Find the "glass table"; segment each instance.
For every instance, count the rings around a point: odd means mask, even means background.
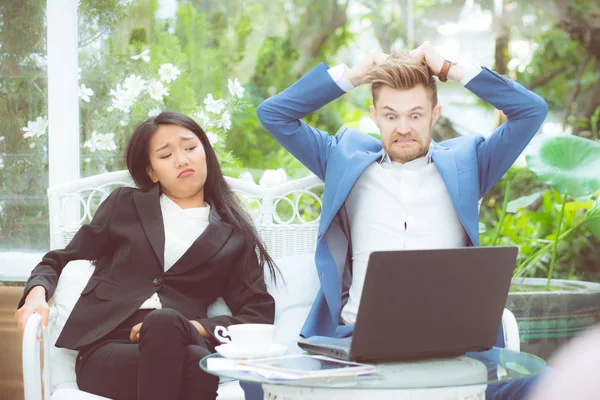
[[[435,359],[410,362],[378,363],[374,374],[352,377],[346,377],[288,380],[269,380],[257,374],[244,371],[207,369],[207,361],[212,358],[222,358],[216,353],[202,359],[199,366],[206,372],[220,377],[262,384],[266,399],[310,399],[314,400],[351,399],[409,399],[413,400],[446,399],[466,399],[480,400],[485,398],[485,390],[489,384],[499,383],[531,377],[543,371],[546,365],[542,359],[532,355],[494,347],[488,351],[467,353],[459,357],[447,359]]]

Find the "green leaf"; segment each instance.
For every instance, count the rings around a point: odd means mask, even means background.
[[[593,200],[589,200],[585,202],[575,201],[567,202],[565,206],[565,212],[568,213],[572,213],[582,209],[588,210],[594,206],[594,202]]]
[[[539,192],[526,196],[521,197],[511,201],[507,205],[507,213],[516,213],[517,210],[528,207],[541,197],[542,192]]]
[[[551,185],[557,192],[573,197],[581,197],[600,190],[600,151],[600,143],[587,139],[575,136],[558,136],[552,137],[540,136],[533,141],[531,147],[526,156],[527,165],[538,177],[542,182]]]
[[[594,207],[588,210],[586,214],[586,221],[585,223],[588,228],[596,237],[600,239],[600,198],[598,198],[595,203]]]
[[[481,234],[485,232],[486,232],[486,227],[484,223],[480,222],[479,223],[479,233]]]

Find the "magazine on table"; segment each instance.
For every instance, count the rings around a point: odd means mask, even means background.
[[[267,379],[280,380],[291,380],[321,378],[355,376],[369,374],[375,372],[375,366],[373,365],[344,361],[324,356],[303,354],[298,354],[278,357],[250,360],[210,359],[211,362],[207,365],[208,369],[221,370],[234,370],[255,373]]]

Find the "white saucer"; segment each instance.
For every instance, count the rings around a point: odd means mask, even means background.
[[[237,347],[230,343],[215,346],[215,350],[221,355],[226,358],[241,359],[263,358],[270,357],[274,357],[282,355],[286,352],[287,346],[279,344],[272,344],[266,349],[245,348]]]

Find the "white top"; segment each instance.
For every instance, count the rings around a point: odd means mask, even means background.
[[[431,158],[431,145],[428,154],[405,164],[392,162],[386,153],[379,162],[372,163],[361,175],[352,189],[346,201],[352,240],[352,250],[353,272],[348,301],[342,310],[341,317],[345,324],[355,324],[366,272],[369,255],[374,251],[409,249],[437,249],[467,246],[468,238],[459,220],[446,187],[438,170]],[[328,70],[330,75],[342,90],[349,91],[354,87],[343,74],[347,67],[342,64]],[[481,71],[481,67],[474,66],[466,69],[461,84],[465,85]]]
[[[183,255],[208,226],[209,222],[210,207],[206,202],[204,207],[192,208],[183,209],[167,196],[161,193],[160,200],[160,204],[165,232],[164,261],[164,272],[168,271]],[[155,293],[141,305],[139,309],[161,309],[162,307],[158,294]]]

